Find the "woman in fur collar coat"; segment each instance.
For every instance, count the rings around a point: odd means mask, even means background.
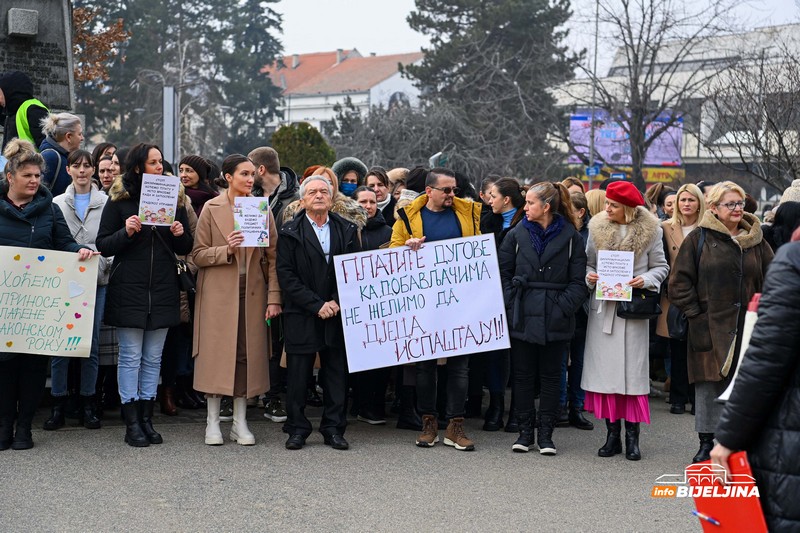
[[[621,181],[610,184],[606,192],[605,211],[594,216],[589,224],[589,238],[587,248],[587,283],[592,290],[581,387],[586,391],[585,408],[599,418],[605,418],[608,431],[606,444],[597,451],[600,457],[609,457],[621,452],[621,419],[625,420],[626,459],[639,460],[641,456],[638,443],[640,422],[650,423],[648,398],[649,388],[649,320],[627,320],[616,316],[616,302],[597,300],[593,290],[599,277],[596,271],[598,250],[634,251],[633,279],[627,283],[632,287],[658,291],[669,270],[662,244],[662,230],[658,220],[643,207],[644,202],[640,193],[631,183]]]
[[[767,268],[774,255],[764,238],[757,217],[743,211],[744,191],[733,182],[727,181],[714,186],[708,195],[708,207],[697,229],[688,235],[680,249],[670,278],[669,297],[671,304],[680,308],[689,319],[687,360],[689,382],[695,384],[696,430],[699,434],[700,448],[692,462],[706,461],[713,446],[714,432],[720,418],[722,407],[715,400],[729,384],[741,344],[741,333],[748,304],[754,293],[761,292]],[[698,266],[697,249],[700,238],[704,239]]]

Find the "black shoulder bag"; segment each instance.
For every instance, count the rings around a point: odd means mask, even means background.
[[[179,258],[167,244],[156,228],[154,226],[153,231],[166,249],[174,258],[180,290],[187,292],[189,294],[194,294],[196,291],[196,286],[194,277],[189,269],[185,260]]]

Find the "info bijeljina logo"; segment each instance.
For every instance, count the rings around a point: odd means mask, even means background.
[[[686,467],[684,474],[664,474],[656,480],[651,492],[652,498],[695,498],[699,497],[706,498],[710,497],[733,498],[759,497],[759,491],[754,478],[747,474],[728,474],[723,467],[715,464],[694,464]]]

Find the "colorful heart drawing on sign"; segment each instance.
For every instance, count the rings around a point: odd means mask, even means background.
[[[65,302],[64,306],[65,305],[67,307],[71,306],[70,305],[70,302]]]
[[[13,257],[13,258],[15,261],[19,261],[21,258],[22,257],[18,254]]]
[[[43,256],[38,256],[37,258],[40,262],[44,262],[45,258],[45,256],[41,255]]]
[[[87,307],[88,306],[88,302],[84,302],[81,304],[85,307]]]
[[[74,328],[74,324],[70,323],[66,324],[66,326],[68,330],[72,330]]]
[[[68,287],[69,293],[69,297],[72,298],[79,296],[85,292],[85,287],[81,285],[76,280],[70,280]]]
[[[79,319],[83,316],[79,313],[75,313],[74,315],[76,319]]]
[[[26,269],[30,269],[31,267],[31,265],[29,264],[25,266]]]
[[[59,273],[63,273],[64,271],[64,269],[60,266],[58,267],[57,267],[56,271]]]
[[[80,266],[79,269],[80,272],[82,273],[86,271],[86,267],[82,266]]]
[[[8,341],[7,343],[6,341],[6,346],[10,348],[11,347],[13,346],[13,342],[12,341]]]

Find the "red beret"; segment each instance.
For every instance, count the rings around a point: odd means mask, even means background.
[[[627,181],[616,181],[609,184],[606,190],[606,199],[631,207],[641,206],[645,205],[643,197],[637,188],[631,183]]]

